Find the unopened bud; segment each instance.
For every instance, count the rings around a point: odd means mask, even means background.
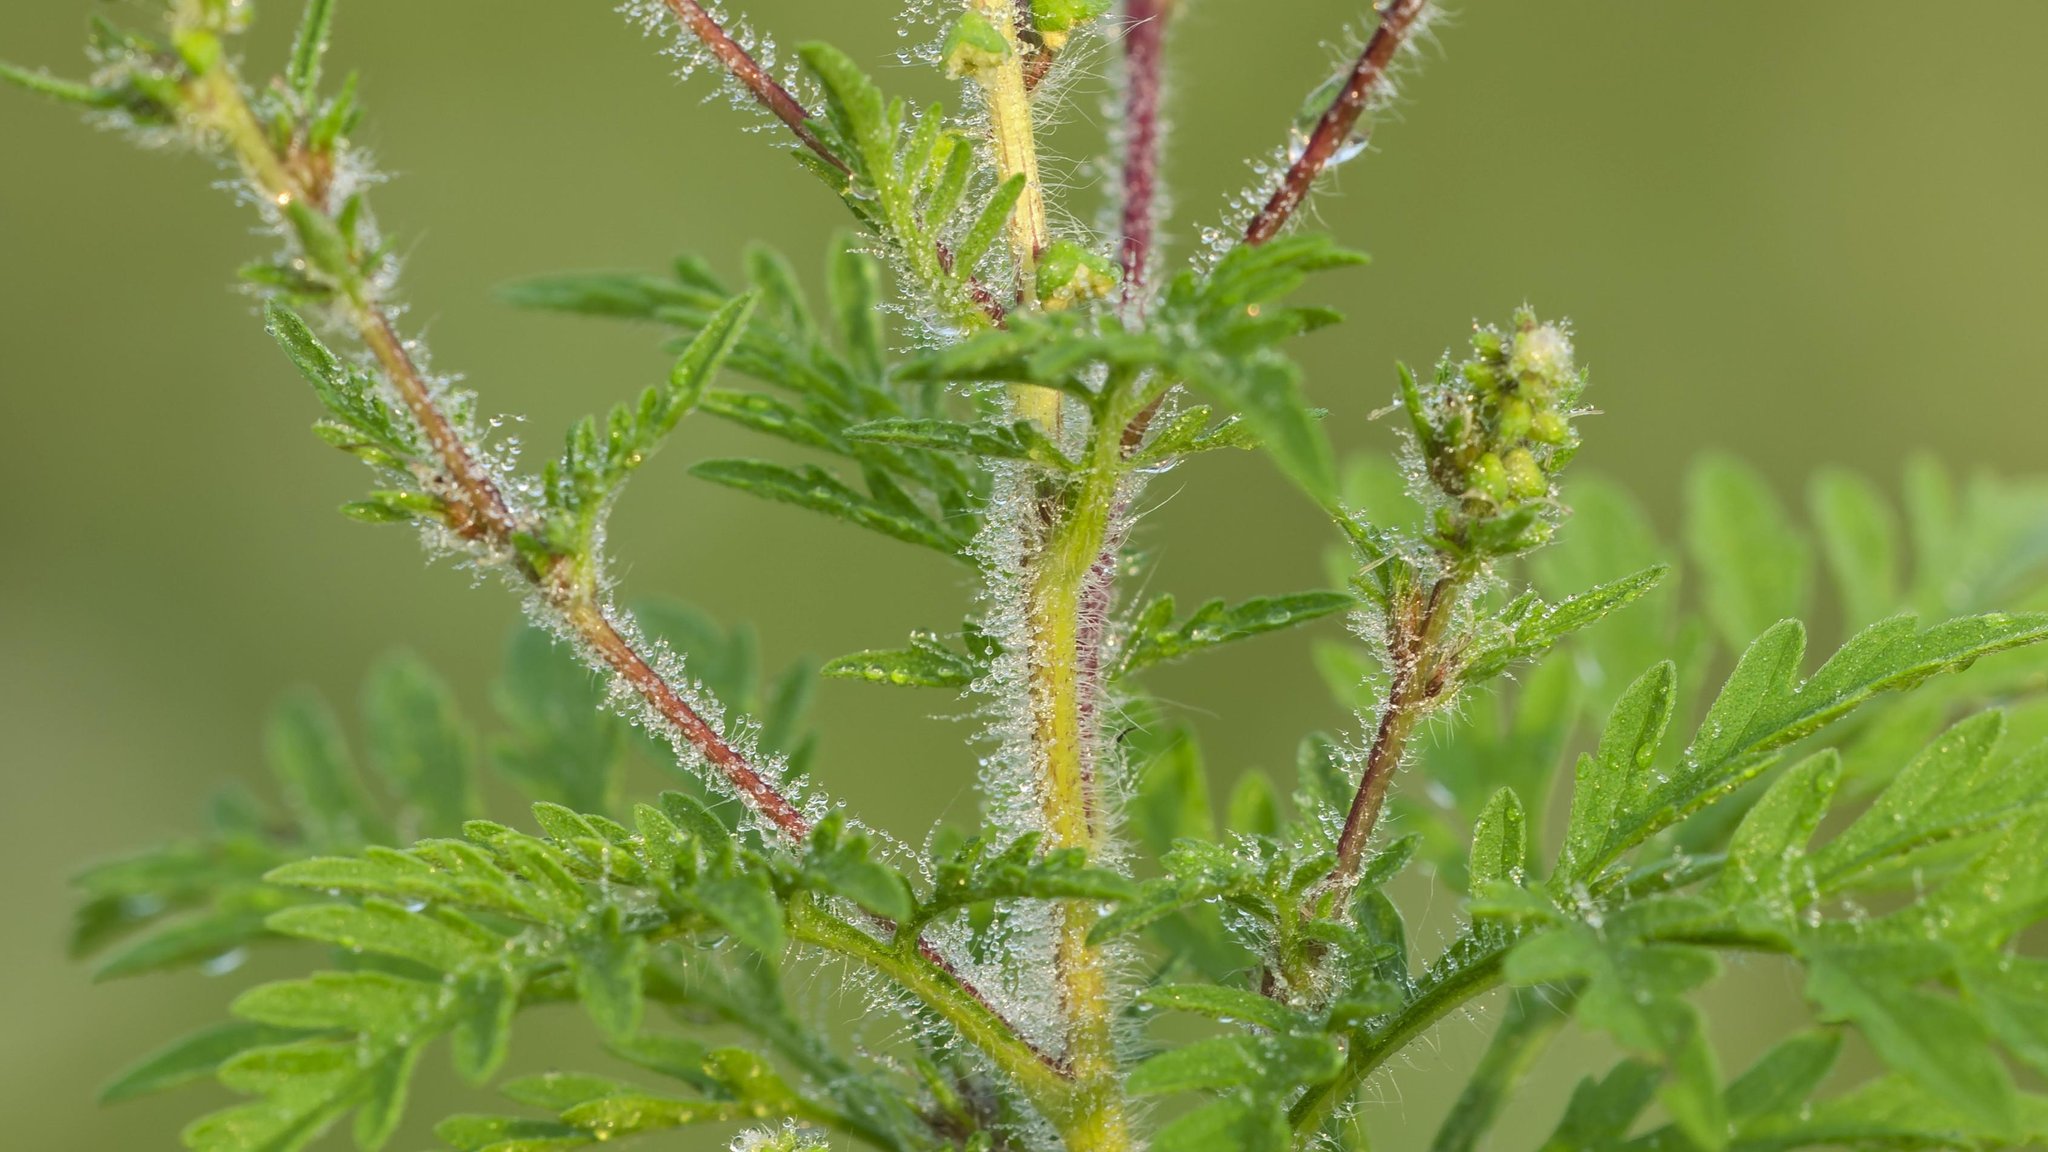
[[[970,9],[961,13],[947,33],[942,50],[945,71],[949,78],[980,77],[1004,64],[1011,57],[1012,47],[1007,37],[987,17]]]
[[[1114,292],[1118,285],[1117,267],[1112,261],[1072,241],[1062,240],[1049,245],[1040,257],[1036,277],[1041,306],[1048,311],[1063,311],[1077,304],[1106,297]]]

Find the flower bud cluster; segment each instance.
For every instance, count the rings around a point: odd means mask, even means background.
[[[1435,529],[1444,542],[1476,553],[1506,555],[1539,545],[1550,537],[1550,515],[1557,507],[1554,478],[1575,452],[1580,439],[1572,423],[1585,379],[1576,366],[1568,327],[1542,321],[1527,307],[1518,310],[1509,328],[1481,327],[1474,331],[1471,356],[1461,362],[1444,361],[1426,389],[1404,373],[1403,405],[1409,412],[1421,466],[1419,479],[1438,508]]]

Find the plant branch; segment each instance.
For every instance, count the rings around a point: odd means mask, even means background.
[[[1343,1069],[1335,1080],[1309,1090],[1292,1108],[1290,1115],[1298,1146],[1311,1147],[1316,1131],[1338,1102],[1348,1098],[1369,1075],[1459,1006],[1493,989],[1501,982],[1504,964],[1514,938],[1492,944],[1468,935],[1454,942],[1437,965],[1428,972],[1406,1006],[1384,1024],[1353,1038]]]
[[[791,93],[771,77],[749,53],[695,0],[662,0],[689,32],[696,37],[730,74],[779,120],[784,123],[803,145],[842,173],[851,174],[851,166],[832,151],[809,126],[810,117],[807,111]]]
[[[756,814],[794,845],[809,837],[811,823],[747,758],[715,729],[627,636],[598,597],[596,575],[583,566],[562,562],[543,567],[520,555],[516,569],[584,647],[635,692],[665,724],[712,767]],[[427,487],[446,498],[452,530],[499,556],[519,556],[514,542],[529,527],[455,427],[396,328],[390,309],[372,295],[361,267],[344,266],[335,303],[397,391],[408,412],[425,434],[438,465],[437,474],[420,478]],[[220,133],[247,175],[267,198],[284,209],[298,206],[302,226],[337,228],[288,155],[280,155],[248,106],[239,78],[223,66],[194,80],[191,107],[206,125]],[[919,938],[915,948],[923,963],[952,982],[955,991],[974,1001],[1013,1039],[1018,1034],[933,945]]]
[[[1126,311],[1142,312],[1150,273],[1157,218],[1158,172],[1162,138],[1161,109],[1165,33],[1175,0],[1126,0],[1127,27],[1124,40],[1126,73],[1120,263],[1123,275],[1122,298]]]
[[[1379,24],[1352,68],[1345,85],[1318,122],[1301,151],[1262,210],[1249,222],[1243,242],[1257,246],[1277,236],[1308,196],[1314,184],[1336,153],[1349,141],[1375,93],[1385,79],[1389,66],[1428,6],[1429,0],[1390,0],[1382,10]]]
[[[828,147],[809,126],[811,116],[795,96],[773,79],[750,54],[695,0],[662,0],[688,31],[699,39],[726,70],[792,131],[802,144],[841,173],[852,176],[852,167]],[[970,276],[967,280],[967,296],[997,329],[1006,326],[1005,306],[986,285]],[[940,266],[948,272],[953,270],[953,255],[941,244],[935,253]]]
[[[1007,1074],[1037,1109],[1057,1124],[1075,1108],[1076,1088],[982,1000],[966,991],[945,967],[918,951],[906,953],[819,909],[806,898],[790,904],[791,934],[805,943],[861,961],[913,993]]]
[[[1509,1005],[1475,1071],[1441,1125],[1431,1145],[1431,1152],[1473,1152],[1498,1118],[1513,1089],[1553,1037],[1563,1028],[1576,1004],[1577,994],[1573,991],[1554,992],[1539,988],[1512,992]]]
[[[1342,895],[1356,878],[1417,720],[1440,700],[1454,674],[1450,656],[1442,650],[1441,642],[1463,580],[1455,574],[1438,578],[1424,595],[1406,595],[1390,607],[1387,620],[1389,659],[1393,669],[1390,687],[1354,800],[1348,811],[1337,845],[1337,861],[1321,887],[1321,893]]]

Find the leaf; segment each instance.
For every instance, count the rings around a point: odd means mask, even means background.
[[[1805,901],[1805,895],[1792,890],[1803,872],[1797,866],[1832,801],[1841,776],[1840,755],[1829,748],[1789,768],[1747,812],[1731,840],[1716,895],[1730,905],[1764,901],[1786,918]]]
[[[705,913],[729,931],[737,941],[768,957],[780,956],[786,942],[782,912],[773,892],[763,880],[755,876],[745,874],[728,878],[709,880],[694,888],[694,895]]]
[[[826,892],[846,898],[875,914],[897,922],[911,917],[916,909],[912,894],[902,874],[873,858],[873,846],[865,834],[846,829],[844,813],[834,811],[814,827],[807,842],[804,866],[806,877]]]
[[[1725,1147],[1727,1126],[1715,1058],[1705,1038],[1697,1009],[1682,997],[1711,978],[1719,968],[1711,953],[1686,946],[1636,943],[1618,932],[1605,938],[1590,928],[1577,925],[1528,937],[1510,952],[1505,969],[1510,982],[1523,986],[1583,978],[1579,1014],[1585,1026],[1607,1032],[1630,1054],[1660,1062],[1667,1075],[1659,1097],[1689,1139],[1704,1149]]]
[[[316,99],[322,58],[328,46],[333,18],[334,0],[307,0],[303,16],[294,40],[285,76],[286,86],[297,96],[300,108],[311,110]]]
[[[1842,1047],[1840,1033],[1833,1031],[1807,1031],[1779,1042],[1729,1085],[1724,1095],[1729,1117],[1739,1125],[1756,1118],[1798,1111],[1831,1071]]]
[[[1356,606],[1356,599],[1344,593],[1319,591],[1252,599],[1232,606],[1220,599],[1208,601],[1183,623],[1172,626],[1173,599],[1167,595],[1148,604],[1128,642],[1114,678],[1122,678],[1152,665],[1179,660],[1222,645],[1306,623]]]
[[[665,307],[715,308],[726,294],[682,285],[666,279],[637,273],[591,273],[562,274],[536,278],[500,287],[497,294],[501,299],[519,308],[577,314],[586,316],[640,320],[656,320]]]
[[[1654,1096],[1663,1071],[1655,1065],[1637,1060],[1623,1060],[1598,1081],[1587,1076],[1575,1088],[1559,1126],[1538,1152],[1586,1152],[1609,1147],[1621,1141]]]
[[[1312,1031],[1313,1021],[1274,999],[1248,990],[1214,985],[1166,985],[1148,989],[1139,995],[1138,1001],[1156,1008],[1188,1012],[1217,1019],[1226,1023],[1245,1022],[1280,1033]]]
[[[1482,638],[1465,660],[1463,676],[1474,682],[1495,676],[1511,664],[1540,656],[1564,639],[1640,599],[1660,585],[1670,570],[1666,565],[1655,565],[1552,605],[1532,599],[1517,601],[1495,635]]]
[[[1500,882],[1521,883],[1529,851],[1529,829],[1526,815],[1517,794],[1511,788],[1504,788],[1495,794],[1480,816],[1472,831],[1469,865],[1469,891],[1476,894],[1482,886]]]
[[[1263,354],[1232,362],[1217,356],[1185,357],[1178,367],[1190,386],[1242,416],[1246,424],[1285,475],[1325,509],[1335,509],[1338,489],[1333,451],[1315,413],[1307,405],[1301,393],[1299,368],[1276,355]]]
[[[1176,728],[1133,736],[1129,744],[1143,740],[1132,752],[1132,761],[1139,774],[1135,793],[1127,804],[1127,815],[1143,844],[1157,857],[1168,851],[1177,839],[1211,840],[1216,834],[1207,775],[1193,733],[1185,728]]]
[[[1916,848],[1975,831],[2040,800],[2039,786],[2048,780],[2048,766],[2037,757],[2008,769],[1992,757],[2007,727],[2002,713],[1990,710],[1960,722],[1914,757],[1858,818],[1813,856],[1813,869],[1820,882],[1831,889],[1853,882],[1859,874]]]
[[[1602,862],[1723,797],[1764,769],[1778,750],[1827,726],[1880,693],[1915,686],[1932,676],[1967,666],[1982,656],[2048,639],[2048,615],[1991,614],[1955,619],[1922,632],[1912,616],[1893,617],[1860,632],[1802,684],[1798,678],[1806,635],[1797,621],[1784,621],[1757,639],[1741,658],[1669,779],[1657,785],[1643,801],[1619,812]]]
[[[1265,1036],[1233,1035],[1196,1041],[1151,1057],[1133,1069],[1126,1081],[1126,1090],[1136,1096],[1158,1095],[1260,1083],[1279,1085],[1318,1084],[1334,1079],[1342,1067],[1343,1054],[1332,1039],[1318,1035]]]
[[[1809,504],[1827,565],[1840,592],[1845,625],[1858,629],[1886,617],[1904,605],[1899,579],[1899,530],[1895,514],[1876,486],[1859,474],[1831,469],[1816,476],[1809,489]]]
[[[972,684],[985,670],[970,659],[938,645],[905,649],[862,651],[828,661],[820,670],[820,675],[831,678],[854,679],[890,686],[964,688]]]
[[[546,633],[531,627],[516,630],[508,645],[504,666],[492,698],[509,731],[492,744],[492,758],[497,768],[535,798],[558,802],[581,812],[603,812],[612,809],[614,782],[624,748],[623,726],[604,710],[604,695],[594,675]]]
[[[2037,1072],[2048,1073],[2048,962],[2029,957],[2000,955],[1996,958],[1966,963],[1958,969],[1964,994],[1975,1014],[2017,1058]]]
[[[587,1014],[610,1041],[628,1040],[639,1028],[644,1002],[642,971],[647,962],[647,943],[641,936],[626,932],[619,922],[616,907],[608,906],[576,932],[569,958],[579,997]]]
[[[267,926],[282,935],[328,943],[350,952],[368,952],[415,962],[440,973],[460,973],[480,963],[493,962],[501,946],[493,934],[474,928],[465,932],[441,921],[387,901],[371,899],[358,906],[341,904],[305,905],[285,909],[271,916]]]
[[[1247,772],[1239,778],[1226,803],[1226,826],[1234,832],[1255,836],[1278,837],[1282,824],[1278,808],[1278,798],[1271,781],[1262,773],[1255,770]]]
[[[928,547],[957,557],[968,543],[951,535],[921,511],[906,515],[902,509],[887,507],[856,491],[814,464],[791,467],[758,460],[718,459],[699,462],[690,469],[698,478],[768,499],[812,510],[903,541]]]
[[[461,719],[451,689],[423,661],[410,653],[397,653],[374,666],[365,687],[362,708],[371,763],[413,810],[415,835],[446,836],[458,833],[463,823],[482,812],[474,781],[475,740]]]
[[[1667,661],[1652,668],[1625,691],[1608,718],[1595,755],[1579,759],[1565,846],[1558,868],[1559,877],[1569,880],[1585,879],[1606,862],[1608,845],[1618,818],[1644,795],[1649,770],[1673,713],[1677,669]]]
[[[1688,548],[1704,579],[1707,613],[1726,644],[1735,649],[1780,621],[1805,616],[1811,593],[1811,549],[1764,480],[1747,466],[1728,458],[1711,455],[1696,465],[1688,481],[1686,523]]]
[[[1888,1065],[1991,1130],[2011,1138],[2019,1133],[2015,1090],[2009,1072],[1989,1047],[1989,1034],[1980,1019],[1956,1001],[1915,986],[1943,965],[1939,953],[1926,947],[1881,946],[1813,947],[1803,953],[1808,973],[1806,991],[1826,1019],[1853,1022]]]
[[[875,258],[849,247],[843,247],[833,259],[829,284],[832,303],[838,323],[841,345],[848,363],[862,379],[872,384],[880,383],[884,375],[884,355],[887,345],[884,310],[880,303],[881,270]]]
[[[243,1021],[230,1021],[205,1028],[164,1047],[129,1068],[101,1090],[99,1099],[102,1104],[121,1102],[211,1077],[223,1062],[252,1049],[286,1043],[304,1035],[302,1031]]]
[[[314,692],[302,691],[287,696],[273,711],[266,737],[267,760],[283,791],[285,801],[310,840],[319,845],[348,847],[370,842],[388,842],[390,835],[373,809],[331,709]]]
[[[1170,1122],[1156,1133],[1150,1146],[1158,1152],[1215,1152],[1226,1149],[1230,1152],[1283,1152],[1291,1146],[1292,1137],[1285,1108],[1277,1102],[1230,1097],[1209,1103]]]
[[[846,428],[844,434],[850,441],[903,446],[980,458],[1024,460],[1064,471],[1074,471],[1078,467],[1031,421],[1018,421],[1009,425],[969,424],[946,420],[893,418],[866,422]]]

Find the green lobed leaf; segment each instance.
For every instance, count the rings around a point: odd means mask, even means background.
[[[445,836],[457,833],[465,821],[482,813],[474,777],[475,741],[461,718],[451,689],[428,665],[411,653],[395,653],[374,667],[365,685],[362,705],[370,761],[410,810],[415,835]]]
[[[886,506],[858,492],[816,465],[788,466],[758,460],[716,459],[699,462],[690,469],[698,478],[768,499],[805,508],[908,543],[919,544],[957,557],[968,542],[951,534],[921,510],[907,512],[899,507]]]
[[[1272,597],[1260,597],[1232,605],[1219,598],[1205,603],[1180,625],[1172,624],[1174,598],[1162,595],[1143,610],[1127,643],[1113,679],[1127,676],[1150,666],[1185,658],[1225,644],[1285,629],[1355,607],[1356,599],[1345,593],[1316,591]]]
[[[1761,475],[1746,465],[1725,457],[1709,456],[1695,466],[1687,482],[1687,547],[1703,578],[1707,613],[1728,646],[1735,649],[1781,620],[1805,617],[1811,594],[1811,549]]]
[[[331,708],[317,695],[307,690],[288,695],[274,710],[267,731],[265,745],[269,765],[284,794],[285,801],[312,843],[328,846],[353,846],[371,842],[388,842],[391,835],[371,803]]]

